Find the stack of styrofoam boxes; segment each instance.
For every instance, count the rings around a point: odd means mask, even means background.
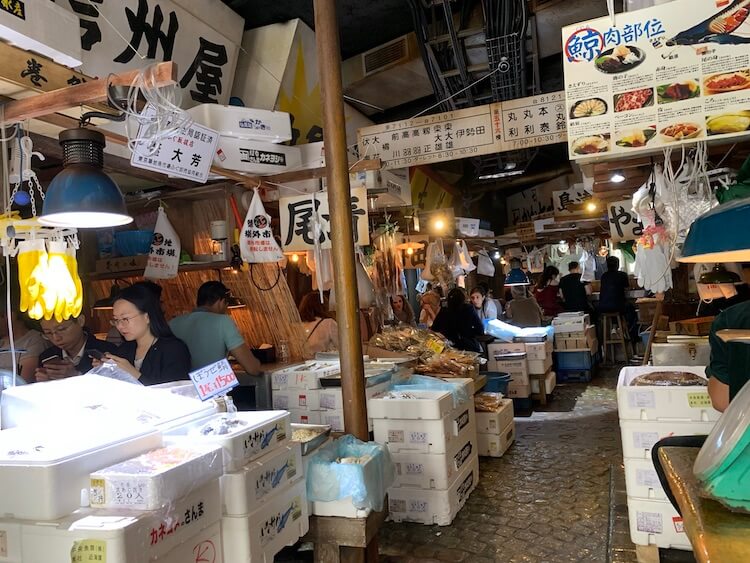
[[[509,399],[500,399],[500,409],[494,412],[484,412],[476,411],[477,439],[479,456],[501,457],[515,440],[515,431],[513,401]]]
[[[272,405],[274,409],[289,410],[292,423],[310,424],[321,424],[321,417],[320,394],[322,387],[319,381],[320,377],[335,375],[340,373],[340,362],[309,361],[302,364],[278,370],[271,375],[272,387]]]
[[[631,538],[636,545],[654,545],[664,548],[692,549],[682,527],[682,520],[666,497],[652,463],[651,449],[656,442],[665,437],[709,434],[720,414],[712,408],[706,386],[631,386],[632,379],[640,375],[657,371],[682,372],[693,373],[705,378],[705,368],[697,366],[661,367],[646,367],[626,367],[621,370],[617,387],[617,395],[626,481]]]
[[[426,524],[449,525],[478,483],[479,474],[478,453],[473,396],[473,379],[457,379],[451,383],[464,389],[456,393],[442,390],[397,392],[390,391],[368,400],[368,411],[373,420],[375,441],[387,445],[396,468],[396,482],[388,491],[390,519],[398,522],[408,521]]]
[[[555,332],[555,355],[557,376],[560,381],[590,381],[594,369],[599,346],[595,326],[589,324],[590,315],[580,312],[576,313],[564,313],[552,320]]]
[[[522,399],[541,392],[538,379],[529,377],[529,375],[545,375],[545,392],[550,395],[556,385],[556,377],[552,369],[552,340],[546,339],[541,342],[490,343],[488,349],[490,371],[497,371],[511,374],[511,380],[508,390],[508,397]],[[518,354],[525,354],[525,371],[524,368],[524,359]]]

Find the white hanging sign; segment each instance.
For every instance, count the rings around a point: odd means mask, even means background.
[[[210,364],[197,370],[193,371],[188,374],[195,387],[200,399],[204,401],[216,396],[225,394],[233,388],[239,385],[237,378],[229,363],[225,358],[215,363]]]
[[[318,192],[313,194],[280,199],[280,215],[282,246],[287,251],[305,251],[315,249],[315,216],[319,222],[321,227],[318,237],[321,248],[326,249],[331,248],[331,227],[327,192]],[[368,213],[367,208],[367,192],[365,188],[353,188],[351,192],[351,210],[355,244],[365,246],[369,244]]]
[[[178,272],[181,249],[180,239],[168,219],[162,207],[158,211],[158,215],[147,265],[143,276],[148,279],[170,279],[177,276]]]
[[[572,214],[573,212],[568,210],[568,206],[580,204],[588,200],[593,198],[592,192],[584,187],[583,184],[576,184],[564,190],[556,190],[552,192],[552,197],[555,215]]]
[[[270,217],[266,212],[257,189],[255,189],[242,229],[240,239],[240,247],[242,259],[249,263],[258,263],[277,262],[283,259],[283,254],[273,236]]]
[[[608,217],[610,225],[611,242],[634,240],[640,237],[643,232],[643,224],[638,221],[637,217],[632,208],[633,204],[631,199],[617,202],[613,202],[608,205]]]

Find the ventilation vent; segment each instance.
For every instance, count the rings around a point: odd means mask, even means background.
[[[363,54],[364,75],[367,76],[383,70],[388,67],[398,63],[405,59],[408,54],[407,38],[405,36]]]

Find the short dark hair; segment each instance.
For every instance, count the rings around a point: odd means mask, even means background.
[[[580,266],[579,262],[575,261],[571,261],[568,266],[569,273],[576,269]]]
[[[616,256],[610,256],[606,259],[606,263],[608,271],[615,271],[619,270],[620,261],[619,260]]]
[[[318,318],[323,319],[328,318],[328,313],[325,307],[325,303],[322,303],[318,292],[314,291],[305,295],[300,302],[299,309],[300,317],[303,322],[310,322],[314,321]]]
[[[116,300],[124,300],[129,302],[137,308],[142,313],[148,314],[151,333],[157,337],[172,337],[173,334],[167,322],[155,292],[142,284],[127,287],[121,291]]]
[[[449,293],[447,297],[447,305],[449,309],[458,309],[466,303],[466,295],[465,290],[460,287],[454,287]]]
[[[211,306],[220,300],[228,298],[230,294],[230,290],[222,283],[218,281],[209,281],[201,285],[197,293],[197,307],[207,306]]]

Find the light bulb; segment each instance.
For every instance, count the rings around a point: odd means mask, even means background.
[[[406,250],[406,254],[410,256],[414,254],[414,249],[412,248],[407,248]]]
[[[494,254],[494,258],[496,259],[500,259],[501,257],[499,250],[498,252],[497,250]]]
[[[292,262],[297,263],[299,260],[299,256],[297,254],[293,254],[291,258]]]
[[[614,183],[620,183],[624,182],[626,178],[621,170],[617,170],[615,171],[614,171],[610,178],[610,181]]]
[[[445,227],[445,221],[442,219],[436,219],[434,223],[434,228],[438,231],[442,231]]]
[[[597,210],[597,206],[596,203],[592,202],[588,202],[586,206],[586,210],[590,212],[594,212]]]

